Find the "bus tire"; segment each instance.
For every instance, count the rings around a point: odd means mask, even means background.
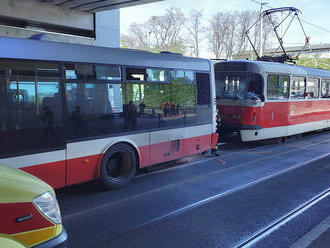
[[[104,154],[101,165],[100,177],[101,181],[107,189],[115,189],[120,188],[129,183],[135,174],[137,165],[137,160],[134,149],[129,145],[124,143],[120,143],[113,146]]]

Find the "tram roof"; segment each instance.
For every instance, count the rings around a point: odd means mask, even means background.
[[[240,64],[242,65],[246,65],[245,70],[255,72],[264,72],[273,73],[288,74],[305,76],[328,77],[329,79],[330,75],[330,71],[329,70],[317,69],[313,68],[287,64],[272,62],[256,61],[248,60],[240,60],[236,61],[228,61],[217,63],[219,64],[223,63],[227,63],[235,65],[237,65],[232,68],[244,68],[236,66]],[[235,70],[233,71],[237,71],[239,70]]]
[[[203,71],[210,71],[210,62],[205,59],[187,57],[175,54],[161,54],[132,49],[114,48],[101,47],[85,45],[63,43],[55,42],[16,38],[0,37],[0,58],[5,59],[19,59],[26,60],[49,61],[79,63],[109,64],[131,66],[138,66],[175,69]]]

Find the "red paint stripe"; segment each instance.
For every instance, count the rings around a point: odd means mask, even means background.
[[[71,159],[67,160],[67,185],[71,185],[93,180],[99,177],[100,175],[100,167],[101,161],[103,154],[98,154],[96,155],[88,156],[79,158]]]
[[[65,165],[65,161],[61,161],[57,162],[26,167],[21,169],[40,178],[55,188],[60,188],[66,186],[94,180],[100,177],[100,167],[102,160],[103,154],[98,154],[94,155],[67,160]],[[179,140],[179,149],[176,151],[171,148],[172,142],[164,142],[156,144],[138,147],[138,151],[140,159],[139,164],[140,168],[146,167],[152,165],[177,159],[202,152],[208,150],[216,144],[217,136],[218,135],[212,134]]]
[[[65,186],[66,184],[65,180],[66,170],[65,165],[66,161],[57,161],[59,162],[54,162],[50,163],[37,165],[28,167],[20,168],[23,170],[41,179],[46,182],[54,188],[60,188]]]
[[[295,125],[326,120],[330,119],[330,100],[314,100],[312,101],[299,101],[277,102],[265,102],[264,107],[229,106],[228,105],[224,106],[218,105],[218,109],[223,122],[228,124],[257,125],[261,126],[263,128],[267,128],[284,126]],[[238,120],[233,120],[233,115],[239,116]],[[256,116],[255,120],[252,116]]]
[[[49,221],[43,216],[42,216],[34,206],[32,202],[26,202],[21,203],[8,203],[0,204],[0,233],[11,234],[25,232],[48,227],[54,226],[54,224]],[[19,217],[25,216],[31,214],[32,214],[32,218],[28,220],[19,223],[15,221]]]

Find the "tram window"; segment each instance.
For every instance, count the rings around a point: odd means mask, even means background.
[[[271,100],[277,100],[288,99],[289,95],[289,76],[283,75],[268,75],[267,82],[267,98]]]
[[[306,83],[305,78],[301,77],[292,77],[291,91],[291,99],[304,99],[305,97],[306,87]]]
[[[322,98],[330,98],[330,80],[322,79],[321,97]]]
[[[307,79],[306,92],[306,98],[308,99],[319,98],[319,79],[315,78],[309,78]]]
[[[248,75],[239,73],[231,74],[226,75],[222,73],[216,73],[215,83],[216,89],[216,95],[217,99],[223,98],[244,99],[246,94],[247,87],[249,80],[249,79]]]
[[[255,74],[251,74],[249,80],[247,87],[247,94],[246,94],[248,99],[259,99],[262,101],[264,101],[265,100],[263,94],[262,89],[263,91],[263,80],[261,76],[262,75]]]

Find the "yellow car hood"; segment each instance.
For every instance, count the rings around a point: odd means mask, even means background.
[[[0,203],[30,202],[37,196],[47,191],[54,192],[52,188],[47,184],[39,179],[23,171],[1,164],[0,165]]]

